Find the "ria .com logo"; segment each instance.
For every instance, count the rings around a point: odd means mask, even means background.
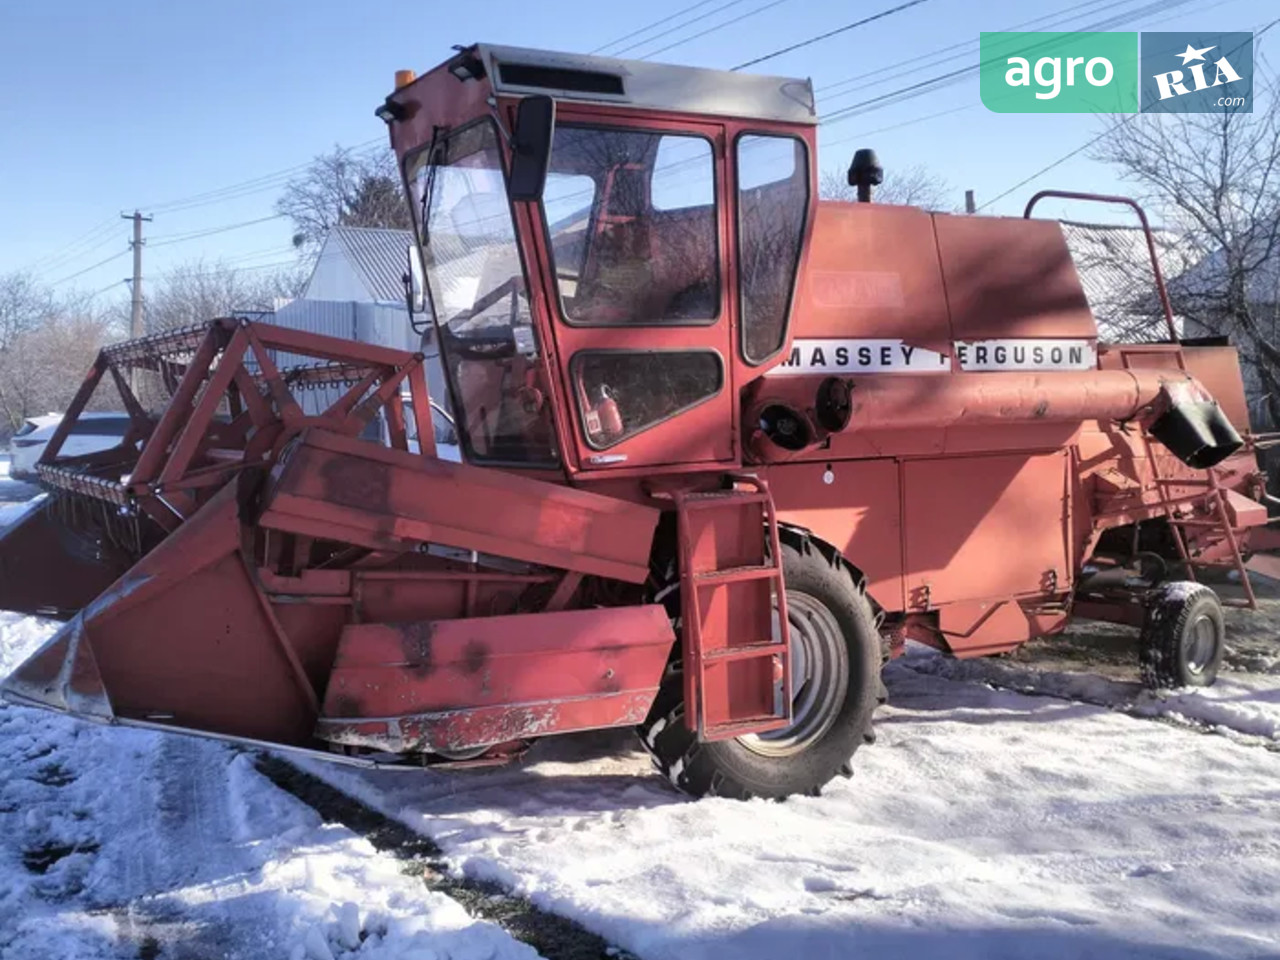
[[[1253,96],[1253,34],[1245,32],[1209,33],[1142,33],[1127,32],[1039,33],[985,33],[981,34],[980,90],[983,103],[994,112],[1010,113],[1252,112]]]

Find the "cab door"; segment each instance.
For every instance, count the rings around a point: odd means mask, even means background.
[[[640,467],[655,470],[733,465],[737,462],[738,408],[731,382],[734,320],[728,268],[730,246],[725,209],[725,129],[718,124],[676,123],[566,109],[558,115],[546,185],[535,231],[570,440],[566,445],[578,472],[611,472]]]

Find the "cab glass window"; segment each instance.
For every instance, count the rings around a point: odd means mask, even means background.
[[[714,160],[710,142],[700,137],[618,129],[577,127],[567,124],[556,126],[543,208],[563,315],[568,323],[586,325],[651,325],[713,322],[719,313],[720,291],[715,199]]]
[[[760,363],[776,353],[784,343],[809,203],[808,161],[804,142],[792,137],[743,134],[737,140],[739,274],[743,356],[750,363]]]
[[[525,465],[552,465],[559,462],[553,427],[539,380],[540,349],[532,319],[510,207],[497,135],[491,122],[485,121],[455,131],[440,145],[413,158],[408,174],[420,226],[429,301],[435,314],[441,357],[450,385],[458,432],[468,459]]]
[[[579,403],[584,433],[590,446],[598,450],[609,447],[717,395],[723,386],[723,363],[718,353],[708,350],[692,351],[582,351],[574,355],[570,369]]]

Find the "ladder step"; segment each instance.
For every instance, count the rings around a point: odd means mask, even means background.
[[[739,582],[763,579],[780,578],[781,572],[777,566],[746,566],[693,573],[693,579],[700,584],[718,584]]]
[[[1222,519],[1207,520],[1209,519],[1181,519],[1170,517],[1169,522],[1181,526],[1201,528],[1207,528],[1222,529],[1224,526]]]
[[[703,735],[708,739],[726,739],[784,726],[787,718],[773,714],[740,719],[730,723],[717,724],[706,727]]]
[[[783,650],[784,645],[772,640],[739,644],[731,647],[710,650],[703,652],[702,658],[704,663],[732,662],[749,659],[779,655]]]
[[[1250,609],[1256,609],[1256,605],[1247,599],[1241,598],[1220,598],[1220,602],[1222,606],[1226,607]]]
[[[1213,486],[1209,481],[1205,480],[1168,478],[1160,478],[1158,477],[1154,479],[1154,483],[1171,486],[1183,486],[1209,488]]]

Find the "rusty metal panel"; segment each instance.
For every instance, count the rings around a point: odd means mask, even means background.
[[[394,749],[405,748],[387,740],[391,726],[416,738],[416,748],[457,750],[524,737],[615,725],[620,702],[629,710],[652,703],[675,636],[661,605],[638,606],[426,622],[348,625],[342,634],[316,734],[343,743],[359,742]],[[381,743],[350,737],[371,726],[382,731]]]
[[[948,350],[952,339],[930,215],[916,208],[890,205],[820,202],[818,207],[807,261],[799,282],[792,332],[793,337],[899,337],[908,343]]]
[[[887,459],[855,461],[776,464],[762,470],[777,505],[779,521],[811,530],[815,535],[832,544],[868,577],[868,592],[888,611],[905,608],[898,462]],[[829,468],[832,482],[824,480]]]
[[[524,576],[477,572],[473,573],[444,574],[428,577],[358,575],[354,594],[356,619],[363,622],[401,622],[515,614],[521,597],[532,584],[551,582],[549,577],[529,575]]]
[[[992,599],[1066,591],[1072,578],[1067,554],[1068,530],[1068,459],[1065,450],[1047,454],[954,458],[909,462],[902,465],[907,601],[909,607],[934,606],[956,600]]]
[[[332,537],[370,546],[403,549],[414,541],[439,543],[637,583],[647,578],[650,544],[660,513],[656,508],[486,468],[420,457],[314,429],[289,454],[282,471],[265,499],[268,508],[260,520],[264,526],[323,536],[326,527]]]
[[[1023,337],[1096,338],[1098,329],[1058,222],[1050,221],[934,214],[933,219],[952,326],[956,340]]]
[[[653,702],[655,691],[643,690],[576,700],[546,701],[527,704],[494,706],[374,720],[323,718],[316,723],[316,737],[335,744],[392,752],[424,751],[447,754],[470,751],[474,748],[554,734],[612,727],[635,726],[644,720]]]
[[[69,643],[67,657],[82,660],[89,651],[116,717],[158,721],[180,728],[294,744],[307,743],[313,723],[315,695],[297,655],[277,627],[267,603],[247,571],[240,553],[240,532],[234,486],[226,486],[215,498],[72,620],[58,636],[77,639]],[[28,661],[10,676],[4,690],[31,699],[33,683],[49,671],[37,661]],[[58,692],[52,689],[40,701],[60,709]]]
[[[1066,612],[1041,613],[1025,608],[1014,600],[959,602],[942,606],[938,614],[938,625],[951,653],[961,658],[991,655],[1012,650],[1031,639],[1061,630],[1070,619]]]

